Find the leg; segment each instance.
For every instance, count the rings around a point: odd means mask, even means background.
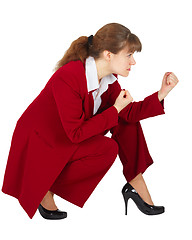
[[[132,123],[128,123],[120,120],[118,126],[111,130],[112,134],[112,138],[116,140],[119,146],[119,157],[123,165],[123,172],[126,179],[136,190],[143,199],[145,201],[151,205],[153,205],[153,203],[142,175],[145,171],[153,162],[148,150],[147,145],[143,133],[140,122]]]
[[[78,148],[72,157],[72,158],[64,168],[50,189],[54,193],[58,195],[64,199],[80,207],[82,207],[89,197],[94,190],[97,185],[104,176],[111,166],[116,158],[118,151],[118,144],[112,139],[102,135],[98,135],[91,138],[80,143]]]
[[[129,182],[132,186],[138,193],[144,201],[151,205],[155,205],[154,204],[152,200],[148,190],[145,182],[141,173],[137,175],[134,179]]]
[[[55,204],[53,197],[53,193],[49,191],[48,190],[47,194],[46,194],[41,202],[41,205],[45,208],[49,210],[56,210],[58,209],[56,205]]]

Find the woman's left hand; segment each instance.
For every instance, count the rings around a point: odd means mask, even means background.
[[[170,91],[176,86],[179,81],[177,77],[176,77],[174,73],[170,72],[166,72],[163,78],[162,83],[161,90],[160,88],[159,95],[161,99],[162,99],[167,96]]]

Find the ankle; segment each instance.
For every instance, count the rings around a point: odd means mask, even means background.
[[[138,186],[134,187],[132,184],[132,186],[143,200],[144,201],[148,204],[150,205],[154,205],[154,204],[148,191],[146,188],[142,188],[142,186]]]
[[[149,192],[145,182],[143,178],[142,179],[142,175],[141,177],[137,177],[134,179],[130,181],[130,185],[135,189],[140,196],[146,203],[150,205],[154,205],[153,201],[152,200]]]
[[[48,191],[46,195],[44,197],[41,202],[41,205],[48,210],[56,210],[58,209],[54,201],[53,196],[49,191]]]

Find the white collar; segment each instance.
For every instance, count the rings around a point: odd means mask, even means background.
[[[86,60],[85,67],[87,83],[88,92],[98,89],[100,87],[101,87],[99,96],[100,95],[107,90],[108,86],[108,84],[111,84],[117,80],[117,78],[112,74],[106,76],[101,79],[100,84],[99,83],[98,78],[96,65],[95,61],[93,57],[89,56]]]

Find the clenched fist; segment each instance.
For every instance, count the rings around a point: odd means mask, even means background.
[[[170,91],[176,86],[179,81],[175,75],[174,73],[170,72],[166,72],[164,75],[162,82],[162,85],[160,91],[158,92],[158,96],[160,101],[167,96]]]
[[[127,91],[129,90],[121,90],[121,91],[115,102],[116,103],[112,106],[115,106],[118,112],[118,113],[131,102],[133,101],[133,99],[129,92]]]

